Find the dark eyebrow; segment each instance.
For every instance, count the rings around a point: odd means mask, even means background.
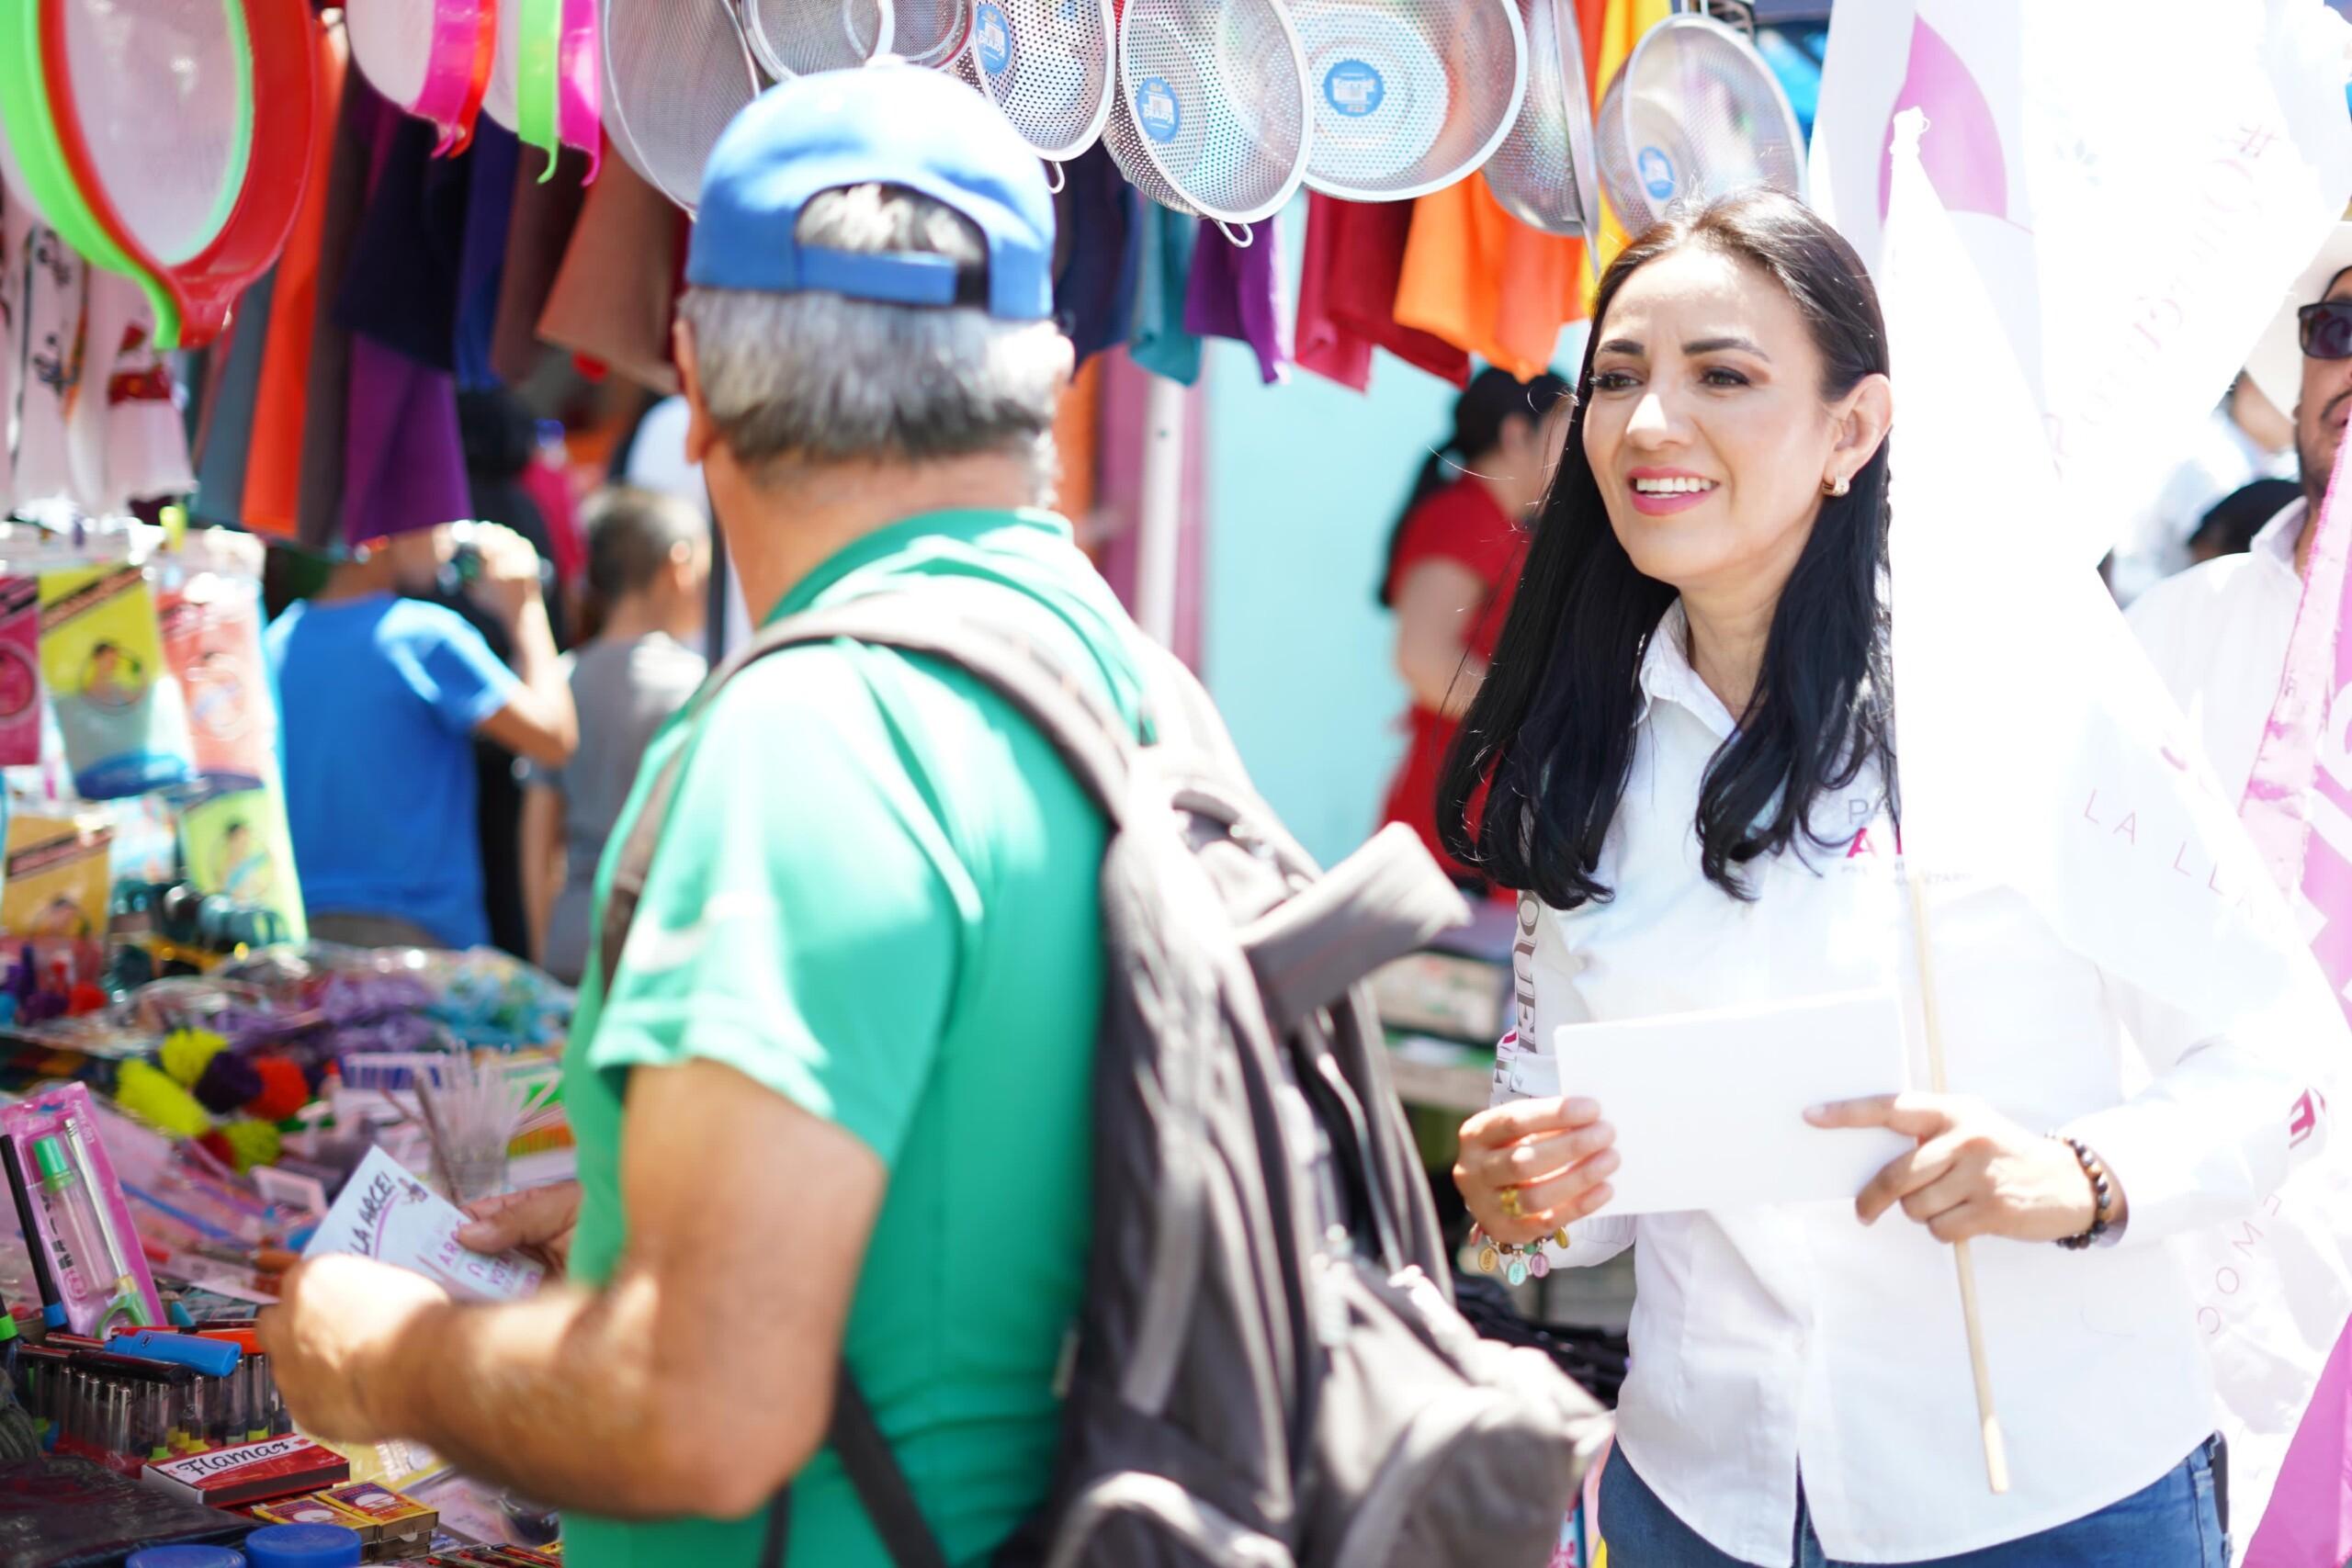
[[[1684,344],[1684,353],[1688,355],[1696,355],[1727,350],[1738,350],[1769,361],[1770,355],[1752,341],[1737,336],[1723,336],[1694,341]]]
[[[1638,356],[1645,352],[1643,344],[1634,340],[1619,338],[1611,340],[1600,344],[1598,353],[1617,353]]]

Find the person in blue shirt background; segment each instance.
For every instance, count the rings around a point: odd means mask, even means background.
[[[561,767],[576,746],[577,719],[541,596],[538,555],[526,539],[504,528],[478,525],[469,536],[481,562],[469,588],[476,603],[511,633],[512,670],[460,615],[444,606],[401,596],[430,585],[442,556],[437,530],[398,536],[337,565],[318,594],[290,606],[269,628],[266,644],[281,711],[281,748],[292,844],[314,938],[365,946],[413,945],[463,949],[488,942],[472,741],[477,735],[537,765]]]

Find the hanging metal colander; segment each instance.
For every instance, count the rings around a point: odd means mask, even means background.
[[[1542,231],[1568,237],[1597,233],[1600,221],[1589,85],[1583,61],[1578,22],[1573,0],[1519,0],[1527,39],[1528,85],[1517,122],[1485,167],[1486,179],[1498,202],[1516,219]]]
[[[1104,138],[1125,178],[1163,207],[1217,220],[1239,244],[1248,243],[1247,229],[1286,206],[1305,178],[1315,130],[1305,58],[1288,11],[1278,0],[1124,0],[1117,19],[1118,85]]]
[[[601,42],[604,58],[605,125],[616,148],[638,174],[691,214],[698,202],[704,165],[725,128],[765,86],[732,0],[603,0]]]
[[[966,48],[972,28],[972,8],[967,0],[895,0],[892,51],[910,63],[931,69],[949,69]]]
[[[743,0],[741,12],[745,35],[763,68],[777,80],[830,70],[857,68],[895,49],[895,17],[892,0]]]
[[[1675,201],[1706,201],[1747,187],[1767,186],[1804,198],[1804,146],[1794,110],[1770,67],[1739,32],[1710,17],[1682,14],[1664,20],[1644,35],[1605,93],[1594,127],[1598,166],[1607,197],[1628,232],[1635,235],[1657,221]]]
[[[1409,199],[1455,183],[1484,164],[1510,131],[1519,114],[1526,85],[1525,37],[1516,0],[1292,0],[1289,7],[1306,54],[1316,122],[1306,183],[1322,194],[1359,201]]]
[[[1059,163],[1077,157],[1100,140],[1111,111],[1114,73],[1113,56],[1114,17],[1111,0],[981,0],[975,7],[968,56],[986,78],[986,90],[1006,118],[1041,157]]]

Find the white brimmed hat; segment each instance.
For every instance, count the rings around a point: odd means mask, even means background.
[[[2352,222],[2338,222],[2323,246],[2292,285],[2275,317],[2246,360],[2246,369],[2260,390],[2280,412],[2291,415],[2301,396],[2301,357],[2297,313],[2301,306],[2320,301],[2337,275],[2352,267]]]

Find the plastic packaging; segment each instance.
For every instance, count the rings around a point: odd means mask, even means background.
[[[79,792],[92,801],[135,795],[187,781],[194,772],[186,706],[179,683],[166,668],[153,590],[141,566],[110,565],[44,574],[40,580],[41,666]]]
[[[36,764],[40,761],[44,691],[39,659],[39,581],[33,577],[11,577],[0,581],[0,767]]]
[[[183,550],[157,558],[159,620],[165,660],[183,689],[197,773],[250,789],[273,776],[276,717],[262,641],[261,547],[249,537],[215,541],[204,536],[219,530],[205,530]]]
[[[70,1327],[77,1334],[100,1337],[112,1326],[154,1327],[165,1320],[122,1190],[98,1133],[98,1123],[85,1086],[70,1083],[0,1109],[0,1134],[14,1143],[39,1236],[31,1239],[43,1249]]]

